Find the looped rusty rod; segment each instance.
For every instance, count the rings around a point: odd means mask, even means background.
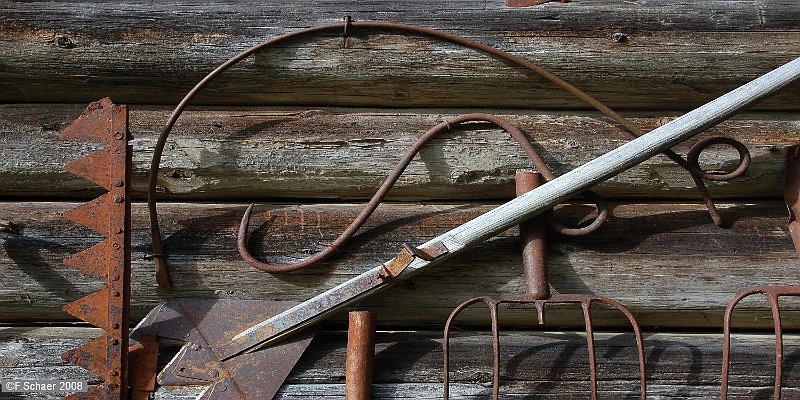
[[[614,121],[625,131],[636,138],[644,133],[640,128],[586,93],[536,64],[493,47],[455,34],[415,25],[389,22],[363,22],[346,19],[342,22],[307,28],[281,35],[256,45],[232,57],[214,69],[197,83],[184,97],[172,112],[163,129],[155,146],[148,179],[148,205],[151,227],[151,236],[157,280],[160,286],[167,288],[171,286],[161,239],[157,208],[156,189],[161,158],[169,134],[186,107],[201,90],[218,76],[236,64],[254,54],[277,44],[308,35],[342,32],[346,28],[351,35],[355,29],[384,30],[435,38],[487,54],[526,69],[546,79],[577,97]],[[700,169],[668,149],[665,154],[690,172],[708,208],[714,222],[718,225],[722,225],[722,221],[700,176]]]
[[[376,192],[358,215],[344,231],[334,241],[327,245],[319,252],[299,262],[286,264],[265,263],[257,259],[250,253],[247,244],[249,222],[253,204],[248,207],[241,221],[237,239],[237,247],[242,258],[257,269],[267,272],[286,272],[295,271],[312,265],[329,257],[350,240],[375,210],[412,160],[429,141],[438,135],[460,125],[470,122],[488,122],[497,126],[508,132],[515,141],[520,145],[535,167],[548,181],[554,179],[555,176],[521,130],[505,118],[489,114],[479,113],[462,115],[442,121],[419,137],[406,152],[393,170],[387,177]],[[606,203],[599,195],[592,193],[587,193],[587,197],[595,201],[598,211],[598,215],[590,225],[582,228],[568,228],[551,219],[559,232],[568,235],[578,235],[587,234],[599,228],[608,217],[608,211]]]

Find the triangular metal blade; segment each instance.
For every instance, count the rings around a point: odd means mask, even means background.
[[[89,248],[69,256],[62,261],[67,265],[79,269],[89,276],[102,278],[106,278],[108,273],[108,265],[110,264],[112,255],[111,246],[113,246],[113,239],[109,238],[104,240]]]
[[[76,223],[94,230],[109,237],[109,210],[114,198],[111,193],[107,193],[86,203],[76,208],[64,212],[63,216]]]
[[[295,302],[250,301],[219,299],[177,299],[158,306],[147,315],[131,333],[131,337],[135,339],[146,334],[183,340],[188,342],[159,374],[158,381],[162,386],[211,385],[200,398],[220,400],[235,399],[270,399],[277,393],[284,381],[311,341],[316,331],[312,328],[298,333],[275,345],[256,352],[239,355],[224,361],[220,360],[217,349],[242,330],[255,322],[277,314],[295,305]]]
[[[64,306],[63,309],[75,317],[108,331],[108,307],[109,303],[108,301],[109,291],[108,287],[104,287],[99,290]]]
[[[98,101],[92,102],[83,112],[78,118],[60,132],[59,137],[62,140],[107,143],[112,140],[111,131],[111,122],[113,118],[113,104],[110,99],[106,97]]]
[[[110,163],[112,156],[111,149],[106,147],[69,162],[63,168],[69,172],[101,186],[107,190],[112,190],[112,183],[110,177],[111,168]]]
[[[78,347],[62,353],[62,359],[69,363],[80,366],[100,376],[105,376],[107,373],[106,359],[107,343],[107,336],[103,335]]]

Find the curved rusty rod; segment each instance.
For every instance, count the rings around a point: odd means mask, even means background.
[[[325,259],[338,251],[357,232],[379,205],[384,197],[394,185],[410,162],[429,141],[440,134],[468,122],[487,122],[495,125],[509,133],[516,142],[520,145],[535,167],[548,181],[554,179],[555,176],[521,130],[508,120],[495,115],[480,113],[471,113],[444,120],[420,136],[406,152],[369,201],[346,229],[331,243],[315,254],[298,262],[285,264],[265,263],[255,258],[250,252],[247,245],[249,220],[254,205],[249,206],[245,212],[240,224],[237,239],[237,247],[242,258],[254,267],[262,271],[275,273],[295,271],[307,267]],[[583,235],[594,231],[606,221],[608,216],[608,210],[605,202],[599,195],[587,191],[586,196],[595,201],[598,211],[598,215],[590,225],[582,228],[567,228],[551,218],[551,224],[555,226],[558,231],[566,235]]]
[[[345,17],[343,22],[307,28],[281,35],[256,45],[232,57],[213,70],[198,82],[184,97],[172,112],[163,129],[155,146],[148,179],[148,205],[151,227],[151,235],[157,280],[160,286],[167,288],[171,286],[161,239],[157,210],[156,187],[161,158],[168,136],[180,116],[191,101],[204,87],[225,71],[251,55],[271,46],[307,35],[342,32],[345,38],[357,29],[385,30],[430,37],[460,45],[501,59],[535,73],[574,95],[614,121],[632,136],[636,137],[644,133],[641,129],[591,96],[536,64],[493,47],[464,37],[433,29],[409,24],[386,22],[366,22],[352,21],[349,17]],[[691,173],[697,187],[705,202],[716,225],[722,225],[722,220],[718,213],[702,180],[700,167],[693,165],[669,149],[665,154]]]

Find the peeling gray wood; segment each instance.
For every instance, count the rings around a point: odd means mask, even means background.
[[[380,20],[412,23],[462,34],[534,61],[617,108],[689,109],[699,105],[797,56],[800,28],[800,10],[792,0],[683,2],[660,1],[556,2],[525,9],[507,9],[501,0],[446,2],[345,2],[208,3],[184,0],[155,5],[150,2],[116,4],[92,1],[74,2],[0,2],[0,42],[5,50],[0,74],[0,102],[87,102],[108,95],[118,102],[174,104],[202,76],[229,57],[275,35],[323,23],[339,22],[346,13],[358,20]],[[586,107],[561,90],[486,56],[437,42],[373,33],[355,33],[344,50],[340,35],[309,38],[254,56],[197,100],[202,103],[227,104],[296,104],[405,107],[409,106],[532,107]],[[769,109],[798,109],[797,84],[758,107]]]
[[[592,293],[611,297],[630,307],[645,326],[720,328],[725,304],[738,292],[754,286],[795,283],[791,278],[799,266],[787,229],[785,205],[775,201],[720,203],[723,216],[733,224],[730,229],[715,228],[701,205],[688,203],[614,204],[612,220],[596,234],[583,238],[560,238],[552,234],[548,253],[551,290],[560,293]],[[342,255],[316,267],[290,274],[263,274],[242,262],[235,248],[235,234],[245,204],[165,204],[160,207],[163,233],[175,288],[167,291],[156,288],[144,205],[134,206],[132,317],[137,320],[157,304],[171,298],[190,297],[303,301],[394,256],[404,242],[420,244],[491,209],[493,205],[463,204],[382,205],[357,238],[342,250]],[[0,233],[0,270],[5,278],[0,288],[0,321],[71,320],[60,307],[99,288],[99,283],[62,264],[62,258],[98,242],[98,236],[63,219],[59,214],[78,203],[0,203],[0,214],[21,226],[21,235]],[[360,304],[380,314],[386,326],[441,326],[456,305],[471,297],[488,294],[518,294],[524,289],[516,231],[512,230],[413,279],[416,289],[392,288]],[[259,204],[253,218],[252,248],[257,256],[281,263],[306,257],[337,236],[361,208],[351,204]],[[735,326],[770,329],[770,312],[764,299],[755,298],[740,305]],[[536,318],[532,308],[514,306],[502,310],[502,322],[508,326],[531,326]],[[569,307],[555,307],[547,313],[548,322],[554,326],[581,324],[580,310]],[[477,305],[460,316],[465,326],[487,326],[487,312]],[[598,306],[599,325],[624,326],[624,317]],[[787,327],[797,327],[799,303],[789,300],[783,316]],[[565,218],[578,221],[591,209],[576,205],[557,212]],[[329,322],[339,327],[346,319],[338,315]]]
[[[421,134],[441,120],[467,111],[423,109],[411,110],[272,108],[201,109],[186,111],[166,145],[160,175],[161,198],[248,200],[279,198],[365,199],[371,196],[404,151]],[[532,165],[505,132],[486,126],[472,125],[467,129],[445,134],[435,140],[416,157],[389,195],[395,199],[447,199],[508,198],[513,195],[513,172]],[[63,164],[95,148],[91,145],[58,141],[56,134],[82,111],[83,105],[4,105],[0,107],[0,195],[7,198],[64,196],[88,198],[98,193],[91,184],[63,171]],[[796,113],[747,113],[725,122],[699,136],[724,135],[746,143],[754,160],[746,176],[727,183],[706,182],[715,196],[741,198],[782,196],[784,147],[798,143],[800,119]],[[620,130],[596,113],[486,111],[503,115],[523,129],[554,171],[563,174],[629,140]],[[698,198],[690,175],[665,157],[659,155],[597,187],[597,191],[610,197]],[[130,119],[134,151],[134,193],[142,200],[153,147],[170,110],[165,107],[132,106]],[[701,156],[703,167],[712,170],[733,170],[739,156],[729,148],[714,146]],[[634,114],[628,116],[647,131],[671,119],[675,114]],[[675,146],[677,152],[685,155],[693,141]]]
[[[502,398],[528,398],[533,394],[543,399],[588,398],[588,376],[584,334],[577,332],[542,332],[506,331],[501,338]],[[648,397],[672,399],[702,399],[718,397],[722,339],[720,333],[694,334],[661,332],[646,334],[645,348],[648,365]],[[441,331],[379,332],[377,336],[374,384],[375,395],[379,398],[441,398],[442,376]],[[86,379],[96,383],[96,378],[80,368],[65,365],[60,359],[59,353],[99,334],[99,330],[91,328],[38,328],[25,326],[0,328],[0,374],[3,379],[26,377],[32,379]],[[283,385],[276,399],[303,398],[343,399],[344,362],[347,335],[343,332],[324,331],[318,335]],[[491,394],[491,340],[486,332],[465,331],[455,334],[452,340],[451,394],[458,398],[485,398]],[[734,335],[731,398],[757,398],[771,394],[774,353],[772,335]],[[638,397],[636,358],[632,336],[618,333],[599,333],[597,339],[599,389],[601,398]],[[798,378],[794,368],[800,337],[786,334],[784,396],[791,398],[798,394]],[[201,391],[200,387],[167,388],[159,387],[156,399],[194,399]],[[177,348],[166,348],[163,354],[173,353]]]

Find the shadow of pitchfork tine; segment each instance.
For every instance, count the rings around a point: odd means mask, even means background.
[[[520,224],[520,233],[523,243],[523,262],[526,280],[526,293],[521,295],[489,296],[481,296],[468,300],[456,307],[449,317],[445,325],[443,341],[444,367],[444,399],[449,399],[449,340],[453,321],[465,309],[471,305],[482,302],[488,306],[491,320],[493,351],[493,399],[499,399],[500,354],[498,306],[502,303],[534,304],[537,310],[538,324],[544,324],[544,308],[546,304],[563,303],[579,303],[582,307],[587,338],[591,392],[591,399],[597,399],[596,357],[591,309],[592,303],[597,302],[607,304],[621,311],[628,319],[632,326],[636,338],[641,386],[641,399],[646,399],[646,369],[642,336],[640,326],[631,312],[620,303],[607,297],[584,294],[550,294],[546,273],[546,228],[542,217],[536,217]],[[542,178],[540,174],[528,171],[521,171],[516,174],[517,192],[518,196],[532,190],[541,184]]]

